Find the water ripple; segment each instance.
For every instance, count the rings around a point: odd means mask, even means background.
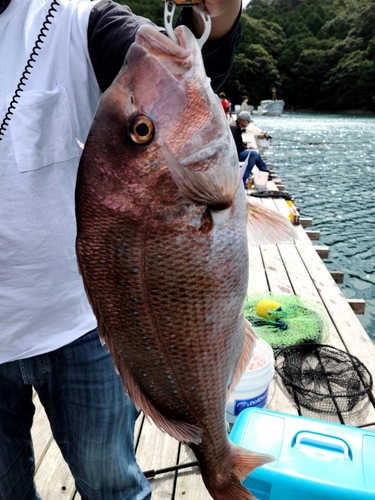
[[[289,192],[294,196],[296,205],[301,207],[301,216],[313,218],[313,229],[321,231],[320,244],[330,245],[330,257],[324,261],[329,269],[339,269],[345,272],[344,285],[339,285],[347,298],[363,298],[366,302],[366,313],[357,317],[375,343],[375,158],[375,118],[358,116],[284,113],[281,117],[256,117],[256,125],[270,134],[273,138],[271,147],[265,151],[266,158],[286,185]]]

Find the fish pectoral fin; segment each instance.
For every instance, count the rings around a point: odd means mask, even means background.
[[[288,218],[275,210],[270,209],[262,205],[252,201],[248,197],[248,229],[249,243],[253,245],[276,243],[290,243],[299,238],[295,229]]]
[[[240,169],[224,168],[218,176],[211,168],[205,171],[193,171],[178,162],[173,153],[169,149],[165,142],[162,147],[163,154],[168,164],[169,170],[179,190],[181,197],[185,200],[192,203],[211,206],[219,210],[229,208],[233,203],[237,189],[241,182]]]
[[[227,397],[228,399],[231,393],[238,383],[243,373],[246,369],[250,362],[251,357],[255,343],[255,342],[258,337],[255,331],[248,320],[245,319],[245,335],[244,346],[242,354],[234,376],[232,381],[228,388],[227,393]]]

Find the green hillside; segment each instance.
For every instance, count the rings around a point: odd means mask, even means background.
[[[283,98],[289,107],[296,109],[337,110],[359,110],[375,112],[375,0],[251,0],[250,4],[243,12],[241,20],[242,28],[242,38],[230,77],[222,89],[229,95],[234,103],[240,102],[240,96],[244,94],[249,95],[249,102],[257,106],[262,99],[271,98],[271,87],[276,86],[278,98]],[[149,17],[159,25],[163,25],[163,0],[149,0],[144,4],[130,0],[121,2],[130,6],[135,13]]]

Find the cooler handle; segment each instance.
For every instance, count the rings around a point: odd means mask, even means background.
[[[344,455],[344,459],[349,459],[349,447],[347,443],[341,439],[319,434],[307,432],[299,432],[296,438],[295,447],[299,448],[302,443],[310,444],[311,445],[324,446],[332,449],[341,451]]]

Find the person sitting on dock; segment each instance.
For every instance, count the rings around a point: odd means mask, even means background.
[[[244,132],[251,121],[250,113],[247,111],[241,111],[237,116],[237,120],[230,124],[230,128],[236,145],[239,161],[244,162],[248,158],[247,166],[243,176],[243,180],[244,186],[246,186],[246,182],[255,164],[260,171],[270,172],[265,162],[258,151],[254,149],[252,149],[250,145],[243,142],[242,136],[242,132]]]

